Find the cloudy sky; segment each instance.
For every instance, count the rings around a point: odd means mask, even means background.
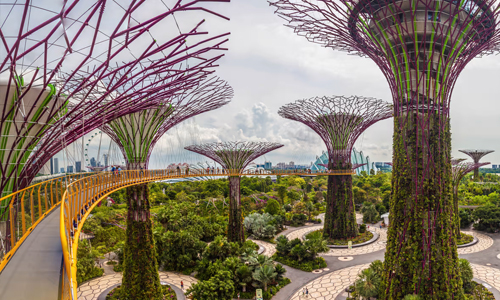
[[[189,126],[179,127],[176,132],[168,135],[161,140],[152,158],[151,167],[159,167],[173,158],[166,153],[173,150],[174,145],[194,142],[193,138],[187,136],[182,140],[183,131],[196,132],[196,142],[205,142],[235,140],[252,140],[281,142],[286,146],[267,155],[266,159],[274,163],[293,160],[297,163],[309,163],[325,149],[320,139],[310,130],[301,124],[283,119],[276,113],[280,106],[298,99],[329,95],[356,95],[374,97],[392,102],[388,85],[380,70],[371,60],[324,48],[294,34],[292,30],[283,26],[284,22],[264,0],[232,0],[231,3],[210,4],[211,8],[231,18],[230,22],[208,18],[204,28],[214,33],[231,32],[227,54],[220,62],[217,75],[228,81],[234,88],[235,96],[230,104],[220,109],[197,117]],[[465,157],[457,151],[466,148],[492,149],[499,150],[484,159],[493,163],[500,163],[500,141],[497,130],[500,124],[500,108],[497,90],[500,67],[500,56],[476,59],[463,71],[454,91],[451,108],[453,157]],[[386,120],[373,125],[357,141],[356,148],[369,155],[372,161],[391,161],[392,149],[392,120]]]

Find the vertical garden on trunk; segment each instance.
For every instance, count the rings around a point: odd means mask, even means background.
[[[380,100],[355,96],[348,97],[340,96],[325,97],[327,96],[295,101],[280,108],[278,112],[282,117],[303,123],[316,132],[323,139],[328,151],[328,176],[325,220],[323,232],[323,237],[331,240],[356,238],[358,234],[352,188],[352,172],[351,153],[357,138],[370,126],[377,122],[392,117],[392,110],[390,105]]]

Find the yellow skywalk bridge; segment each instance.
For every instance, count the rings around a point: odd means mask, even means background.
[[[80,233],[84,223],[90,212],[99,202],[110,194],[125,187],[149,182],[188,177],[211,176],[269,176],[276,175],[287,176],[291,175],[306,176],[335,176],[356,174],[351,170],[330,170],[319,172],[313,172],[306,170],[281,170],[265,171],[253,170],[242,172],[230,170],[170,170],[143,170],[121,171],[117,174],[105,172],[95,174],[83,173],[58,178],[38,183],[0,199],[0,201],[10,200],[9,211],[8,240],[3,240],[3,245],[0,249],[0,299],[14,299],[18,300],[31,299],[49,300],[58,299],[77,299],[76,289],[77,251]]]

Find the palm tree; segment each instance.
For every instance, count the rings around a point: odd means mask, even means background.
[[[253,274],[253,278],[264,285],[264,291],[267,291],[267,284],[273,280],[277,275],[273,266],[269,265],[264,265],[262,266],[257,268],[255,272]]]
[[[284,274],[286,273],[286,269],[281,264],[277,264],[275,267],[275,272],[277,273],[276,280],[278,281],[282,279]]]
[[[246,292],[246,287],[252,280],[252,271],[250,267],[246,265],[242,265],[236,270],[236,274],[239,280],[239,284],[242,286],[243,290],[243,292]]]
[[[312,259],[315,260],[318,253],[323,252],[325,252],[329,250],[326,240],[323,240],[321,232],[317,231],[310,234],[309,235],[307,239],[305,240],[304,244],[306,248],[310,253],[312,255]]]
[[[372,297],[377,297],[381,280],[377,273],[373,269],[369,268],[362,271],[359,277],[360,277],[355,283],[355,289],[358,294],[365,299],[369,299]]]

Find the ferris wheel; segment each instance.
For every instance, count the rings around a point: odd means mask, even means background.
[[[124,165],[124,160],[120,150],[119,150],[117,145],[108,137],[100,131],[94,131],[91,135],[86,141],[84,149],[85,167],[93,171],[102,171],[110,166],[115,165]],[[97,144],[97,154],[94,149]],[[106,140],[107,137],[109,140],[109,144]]]

